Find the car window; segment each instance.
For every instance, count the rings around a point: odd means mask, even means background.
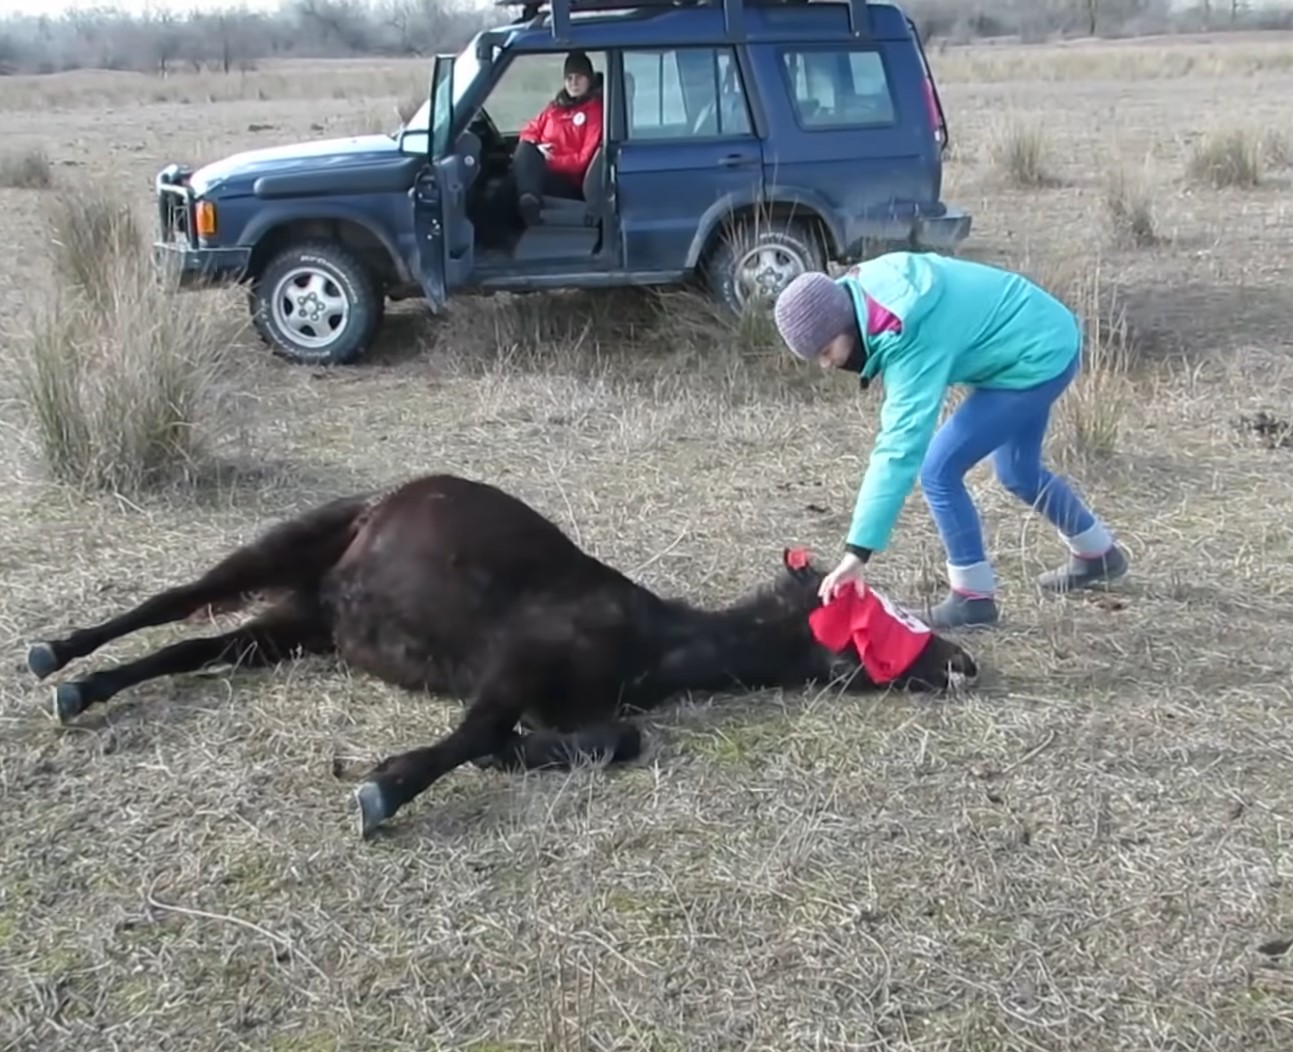
[[[629,49],[623,56],[628,139],[632,141],[749,135],[751,124],[739,65],[731,48]]]
[[[848,126],[878,126],[894,124],[896,118],[896,110],[884,63],[879,52],[874,50],[832,50],[813,49],[783,51],[783,60],[799,122],[804,128],[826,128]]]
[[[518,54],[499,77],[482,105],[497,126],[502,135],[515,134],[532,118],[544,109],[563,87],[563,70],[566,52]],[[596,77],[600,80],[605,68],[605,54],[591,51],[588,56],[592,61]]]

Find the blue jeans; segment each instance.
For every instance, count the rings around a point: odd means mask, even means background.
[[[1080,367],[1080,350],[1066,369],[1054,379],[1031,388],[1019,390],[975,388],[932,438],[920,474],[923,494],[944,543],[950,566],[970,566],[986,560],[980,521],[962,477],[990,453],[997,478],[1011,494],[1037,510],[1066,537],[1073,537],[1094,525],[1094,516],[1063,479],[1053,474],[1041,464],[1042,445],[1053,404],[1071,382]]]

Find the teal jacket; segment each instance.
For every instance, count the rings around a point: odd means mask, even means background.
[[[847,543],[875,551],[883,551],[932,439],[949,385],[1015,389],[1031,388],[1052,379],[1068,366],[1082,344],[1081,324],[1075,314],[1060,301],[1020,275],[983,264],[928,253],[894,252],[863,262],[838,279],[851,296],[868,356],[860,375],[881,378],[884,390],[879,430],[857,498]],[[876,323],[866,296],[901,321],[901,332]]]

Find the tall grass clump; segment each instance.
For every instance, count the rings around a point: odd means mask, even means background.
[[[6,154],[0,157],[0,186],[13,189],[49,189],[54,184],[53,169],[49,158],[43,149],[35,148],[23,152]]]
[[[1246,129],[1230,129],[1205,135],[1193,148],[1188,164],[1188,174],[1193,181],[1219,189],[1232,188],[1249,189],[1259,187],[1263,177],[1263,141]]]
[[[1123,166],[1117,163],[1106,177],[1103,199],[1107,222],[1115,245],[1143,248],[1155,245],[1159,240],[1154,211],[1154,193],[1151,181],[1142,173],[1133,175]]]
[[[1111,457],[1119,447],[1126,420],[1135,407],[1135,392],[1130,375],[1134,364],[1134,346],[1125,308],[1109,283],[1099,259],[1076,266],[1071,263],[1044,284],[1077,313],[1082,321],[1084,338],[1081,370],[1057,407],[1061,426],[1058,432],[1062,444],[1061,459],[1082,462]]]
[[[50,478],[83,489],[127,493],[197,480],[204,472],[221,439],[235,432],[231,354],[239,327],[220,293],[172,293],[152,265],[137,220],[128,205],[107,191],[81,187],[55,194],[45,211],[48,239],[47,275],[29,308],[27,324],[17,344],[16,371],[19,392],[39,457]]]
[[[1288,137],[1281,129],[1269,129],[1263,137],[1261,154],[1264,162],[1275,168],[1284,168],[1289,166],[1293,159]]]
[[[991,162],[1012,185],[1025,189],[1035,189],[1055,186],[1059,181],[1050,170],[1050,152],[1044,129],[1039,123],[1011,119],[999,122],[990,134],[988,154]]]

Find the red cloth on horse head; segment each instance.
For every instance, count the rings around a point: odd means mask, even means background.
[[[932,638],[931,630],[916,618],[898,610],[883,595],[868,586],[861,596],[853,586],[845,586],[827,603],[814,609],[809,616],[810,626],[818,642],[834,652],[841,652],[851,641],[868,674],[877,685],[891,681],[904,674],[919,657]]]

